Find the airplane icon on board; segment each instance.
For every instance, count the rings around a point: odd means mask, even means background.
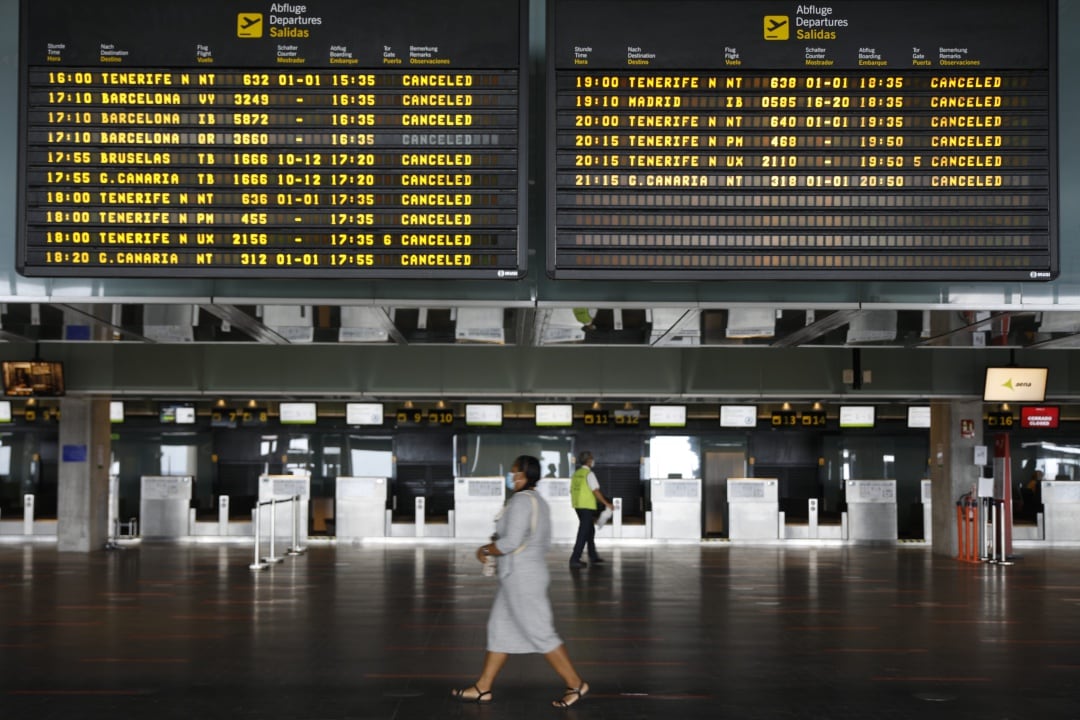
[[[779,15],[765,15],[763,29],[765,40],[788,40],[790,32],[789,16]]]
[[[260,13],[239,13],[237,17],[237,36],[241,38],[260,38],[263,34],[263,15]]]

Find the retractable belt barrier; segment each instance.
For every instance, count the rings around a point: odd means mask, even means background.
[[[974,497],[969,493],[961,497],[957,504],[958,560],[973,563],[986,562],[1004,565],[1014,564],[1006,557],[1006,522],[1004,501],[991,497]]]
[[[988,562],[1003,565],[1012,565],[1006,554],[1006,529],[1007,525],[1005,513],[1006,508],[1004,500],[991,498],[985,498],[986,515],[989,519],[989,524],[983,523],[987,533],[987,540],[984,544],[986,551],[983,559]]]
[[[300,503],[301,499],[300,494],[284,499],[275,498],[258,502],[252,511],[254,532],[254,556],[253,563],[248,566],[252,570],[265,570],[273,564],[281,563],[284,559],[276,555],[275,547],[276,533],[276,521],[277,505],[284,503],[294,503],[292,515],[294,520],[292,530],[292,541],[290,546],[285,552],[292,557],[306,552],[306,548],[299,544]],[[270,522],[268,555],[263,558],[260,554],[260,540],[261,536],[260,509],[265,506],[270,506]]]

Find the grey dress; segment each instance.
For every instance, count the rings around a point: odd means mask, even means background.
[[[513,654],[532,653],[548,653],[563,644],[554,629],[552,609],[548,595],[549,577],[545,555],[551,544],[551,526],[549,509],[545,501],[533,489],[514,493],[496,524],[497,537],[496,546],[502,554],[497,560],[499,584],[488,622],[488,651]],[[536,515],[535,529],[532,520],[534,511]]]

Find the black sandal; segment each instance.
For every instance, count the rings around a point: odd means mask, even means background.
[[[552,705],[557,708],[567,709],[575,705],[589,693],[590,689],[587,683],[583,681],[580,687],[576,688],[567,687],[563,697],[552,702]],[[566,700],[571,696],[575,696],[573,700]]]
[[[455,689],[451,691],[452,697],[464,703],[486,704],[492,702],[492,691],[480,691],[478,686],[474,685],[463,689]],[[467,696],[464,694],[470,690],[476,690],[477,696]]]

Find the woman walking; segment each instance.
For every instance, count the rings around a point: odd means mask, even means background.
[[[568,708],[580,701],[589,691],[589,686],[576,671],[562,642],[554,629],[552,608],[548,594],[549,577],[545,557],[551,541],[550,509],[534,489],[541,476],[539,459],[523,454],[515,460],[507,477],[507,484],[514,494],[497,520],[494,541],[478,548],[476,556],[483,563],[496,558],[499,587],[489,616],[487,650],[480,676],[472,686],[452,691],[452,696],[462,701],[484,704],[493,701],[492,686],[510,654],[541,653],[567,686],[563,695],[552,703],[555,707]]]

